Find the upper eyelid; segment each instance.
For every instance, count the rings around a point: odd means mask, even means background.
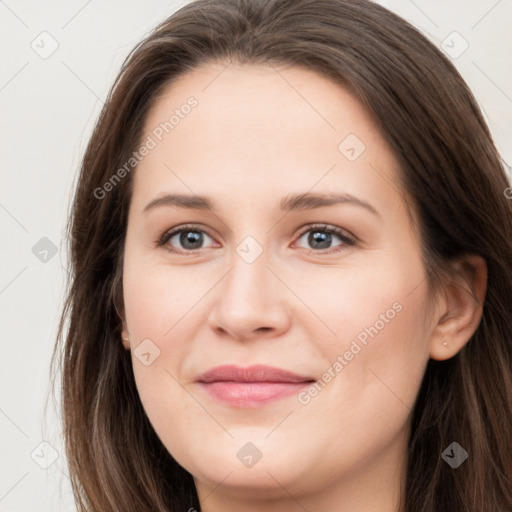
[[[323,223],[312,223],[314,224],[304,225],[302,230],[301,228],[298,236],[302,236],[309,231],[316,229],[320,231],[322,230],[334,232],[334,233],[339,235],[339,231],[348,238],[355,240],[357,240],[357,238],[344,228],[338,227],[327,223],[321,224]]]
[[[174,236],[184,231],[197,231],[205,233],[212,238],[214,238],[212,234],[210,234],[209,230],[199,225],[191,224],[187,224],[166,230],[162,236],[171,235],[169,236]]]
[[[347,234],[348,237],[356,239],[357,238],[344,228],[337,227],[333,225],[326,223],[314,223],[312,224],[307,224],[299,228],[299,234],[296,236],[301,236],[305,233],[311,230],[315,229],[335,232],[340,231]],[[214,238],[207,228],[205,228],[199,225],[191,224],[187,224],[180,226],[176,226],[175,228],[171,228],[165,231],[162,236],[171,235],[173,236],[181,232],[186,231],[201,231],[205,233],[212,238]]]

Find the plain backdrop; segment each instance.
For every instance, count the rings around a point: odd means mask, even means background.
[[[49,389],[49,364],[64,294],[64,281],[67,258],[63,236],[72,190],[81,156],[103,102],[124,58],[133,46],[157,24],[187,2],[98,0],[63,1],[0,0],[0,14],[2,22],[0,57],[1,153],[0,221],[2,232],[2,264],[0,268],[1,353],[0,438],[0,512],[44,512],[75,511],[61,438],[58,413],[51,399],[45,416],[44,408]],[[479,101],[504,161],[512,164],[512,69],[511,0],[388,0],[380,2],[418,27],[434,44],[448,52]]]

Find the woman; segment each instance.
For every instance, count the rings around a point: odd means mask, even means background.
[[[511,373],[512,223],[507,180],[488,129],[470,91],[447,58],[405,21],[374,3],[354,0],[202,0],[186,5],[155,29],[127,58],[101,114],[83,159],[69,229],[73,275],[54,356],[61,355],[64,429],[72,483],[79,511],[361,510],[366,512],[505,511],[512,510],[512,390]]]

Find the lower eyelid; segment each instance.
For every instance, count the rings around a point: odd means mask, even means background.
[[[335,253],[347,250],[355,246],[356,242],[347,238],[347,239],[342,238],[339,234],[340,238],[340,243],[327,248],[319,249],[310,248],[306,247],[296,247],[311,254],[315,254],[319,255]]]

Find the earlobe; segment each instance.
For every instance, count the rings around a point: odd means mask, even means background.
[[[130,347],[130,342],[128,337],[124,337],[123,335],[122,339],[122,343],[124,347],[126,350],[130,350],[131,346]]]
[[[481,321],[487,286],[487,267],[484,259],[479,256],[469,255],[464,257],[454,265],[452,281],[446,285],[443,291],[444,301],[444,309],[439,318],[430,340],[430,358],[437,360],[446,360],[457,354],[470,340]]]
[[[127,330],[124,325],[124,321],[123,323],[123,327],[121,333],[122,343],[124,347],[126,350],[130,350],[131,345],[130,344],[130,339],[129,334]]]

